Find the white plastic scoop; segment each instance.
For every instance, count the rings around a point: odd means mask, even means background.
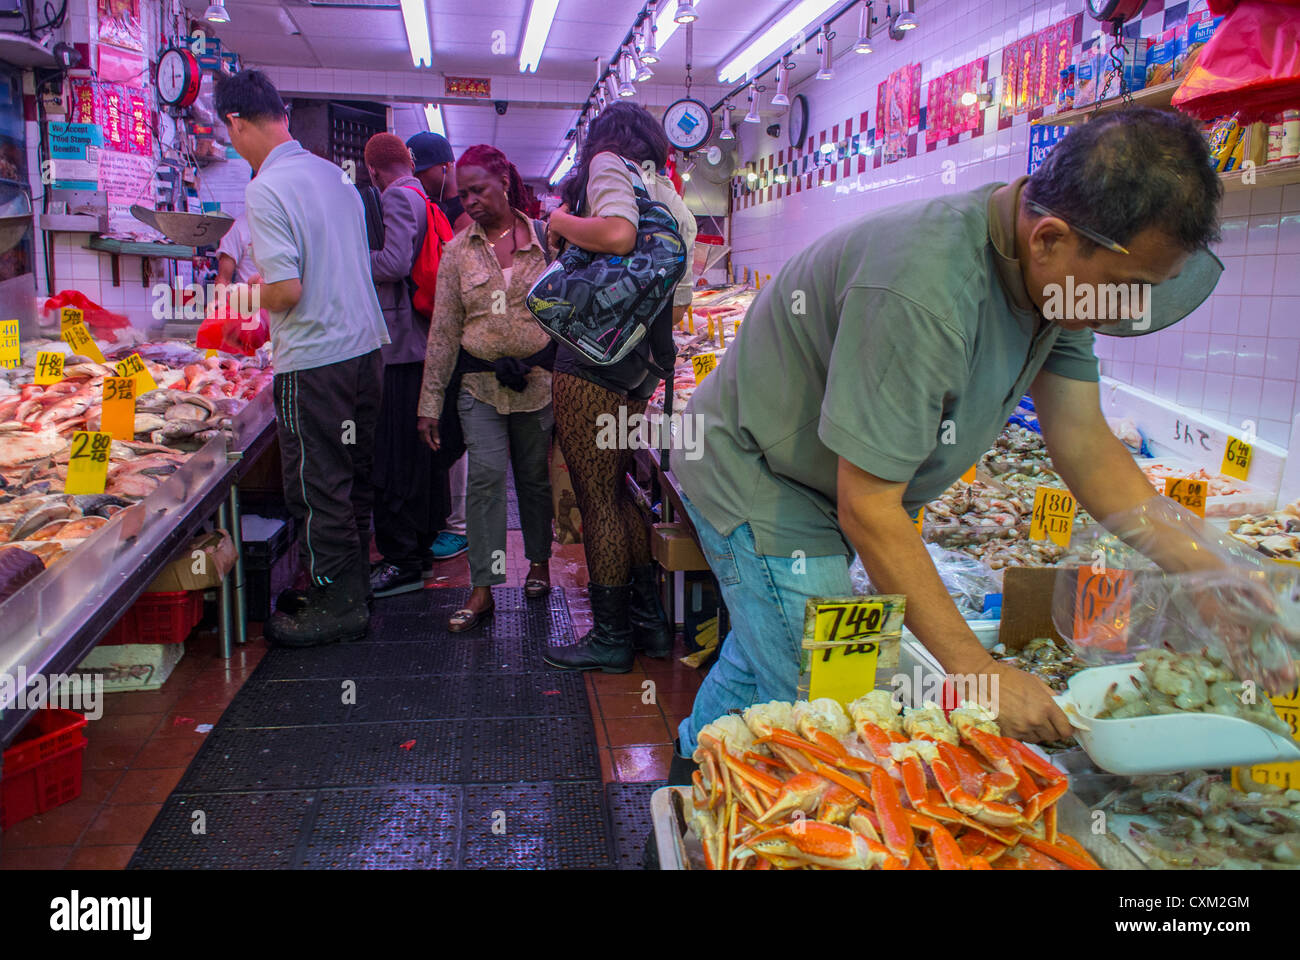
[[[1118,719],[1098,719],[1106,692],[1114,682],[1127,689],[1131,678],[1142,675],[1141,664],[1135,662],[1085,669],[1072,677],[1064,694],[1054,698],[1076,729],[1076,739],[1099,769],[1122,775],[1169,773],[1192,769],[1211,769],[1300,760],[1300,744],[1248,720],[1218,714],[1191,712]]]

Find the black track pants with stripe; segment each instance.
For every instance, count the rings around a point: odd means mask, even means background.
[[[300,561],[313,582],[319,585],[337,580],[346,573],[368,575],[370,523],[373,495],[371,477],[376,429],[382,395],[383,365],[379,350],[359,357],[311,369],[278,374],[273,381],[286,503],[299,524]]]

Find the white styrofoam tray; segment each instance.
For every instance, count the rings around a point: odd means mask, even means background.
[[[1233,480],[1241,488],[1241,492],[1224,496],[1206,496],[1205,518],[1230,518],[1244,515],[1268,512],[1276,507],[1277,493],[1245,481]],[[1159,465],[1190,474],[1199,469],[1195,464],[1175,457],[1162,456],[1155,458],[1139,458],[1135,461],[1141,469]],[[1211,474],[1219,470],[1209,470]]]
[[[1188,712],[1114,720],[1095,717],[1102,710],[1105,693],[1114,682],[1127,686],[1130,678],[1141,674],[1141,665],[1135,662],[1085,669],[1071,678],[1065,693],[1055,698],[1075,726],[1077,741],[1102,770],[1123,775],[1168,773],[1200,768],[1215,769],[1284,761],[1300,761],[1300,745],[1247,720],[1217,714]]]

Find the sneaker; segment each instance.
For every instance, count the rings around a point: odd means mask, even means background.
[[[432,545],[431,550],[434,560],[438,561],[447,560],[459,556],[467,551],[468,539],[464,536],[444,531],[439,533]]]
[[[422,589],[424,585],[423,575],[417,571],[405,571],[395,565],[387,563],[379,563],[372,568],[370,579],[370,587],[374,597],[382,598]]]

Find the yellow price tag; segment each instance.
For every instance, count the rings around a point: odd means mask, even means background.
[[[1200,517],[1205,517],[1206,495],[1207,485],[1204,481],[1180,478],[1166,478],[1164,495],[1179,503]]]
[[[101,431],[110,433],[116,440],[134,441],[135,432],[134,427],[136,399],[139,392],[138,382],[129,377],[108,377],[104,379],[101,427]]]
[[[925,511],[923,506],[917,513],[915,520],[915,525],[918,533],[923,534],[924,532],[924,521]]]
[[[798,687],[800,699],[832,698],[845,704],[874,689],[878,669],[897,668],[906,598],[896,595],[883,596],[811,598],[806,604],[800,675]]]
[[[973,464],[960,478],[963,483],[972,483],[976,478],[976,469],[977,465]]]
[[[1250,782],[1270,783],[1284,789],[1300,789],[1300,762],[1283,762],[1285,763],[1262,764],[1251,767],[1236,767],[1232,769],[1232,786],[1250,792]],[[1290,727],[1293,739],[1300,741],[1300,686],[1288,692],[1270,699],[1277,713]]]
[[[83,323],[70,323],[63,326],[61,330],[61,337],[69,346],[73,353],[88,357],[101,364],[106,362],[105,358]]]
[[[21,353],[19,339],[19,325],[18,320],[14,319],[0,323],[0,369],[15,369],[21,366]]]
[[[209,348],[205,350],[205,357],[209,358],[217,355],[218,351],[214,348]]]
[[[113,364],[120,377],[130,377],[134,379],[141,394],[157,389],[157,385],[144,365],[143,361],[138,353],[134,353],[124,359]]]
[[[75,495],[100,494],[104,492],[112,440],[112,436],[106,432],[75,431],[72,438],[71,453],[64,493]]]
[[[717,365],[717,353],[707,352],[690,357],[694,374],[697,385],[715,369]]]
[[[1073,522],[1077,504],[1073,494],[1058,487],[1040,486],[1036,489],[1029,539],[1034,540],[1043,540],[1048,539],[1061,546],[1068,546],[1072,532]]]
[[[39,351],[37,357],[35,383],[39,385],[49,385],[57,383],[64,379],[64,354],[53,351]]]
[[[1229,436],[1221,466],[1221,474],[1245,481],[1250,468],[1253,446],[1235,437]]]
[[[61,328],[72,324],[80,324],[84,322],[84,311],[78,308],[70,307],[62,307],[60,310],[60,324]]]

